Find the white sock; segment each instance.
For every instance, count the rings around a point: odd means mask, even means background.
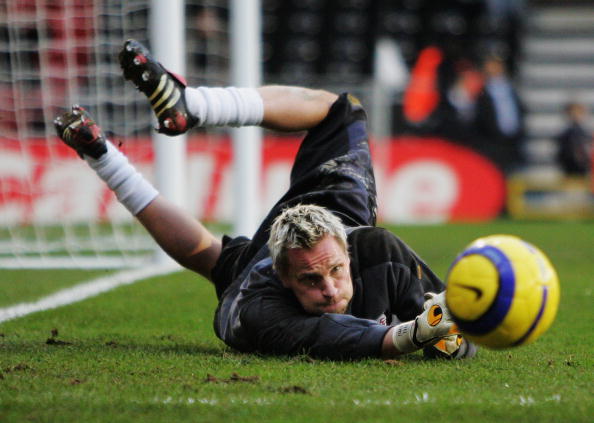
[[[262,98],[257,90],[253,88],[238,88],[234,87],[220,88],[199,87],[195,88],[190,87],[186,87],[185,92],[185,97],[188,111],[199,120],[198,126],[238,126],[258,125],[262,122],[264,111],[264,106]]]
[[[123,204],[134,216],[141,211],[158,195],[158,191],[130,164],[126,156],[119,151],[110,141],[106,141],[107,151],[98,160],[84,154],[85,159],[90,166],[115,194],[119,202]]]

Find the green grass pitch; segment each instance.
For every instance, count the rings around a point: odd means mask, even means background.
[[[378,359],[355,362],[324,362],[301,357],[266,357],[238,353],[225,347],[213,334],[212,317],[216,305],[214,292],[207,282],[187,271],[142,281],[72,305],[27,316],[0,324],[0,422],[132,421],[155,422],[201,421],[208,422],[425,422],[591,422],[594,415],[594,348],[592,298],[594,274],[594,228],[591,223],[515,223],[503,221],[485,224],[391,227],[443,277],[456,253],[475,237],[496,233],[514,233],[545,250],[559,272],[562,287],[559,313],[551,329],[532,345],[504,351],[481,350],[475,360],[453,362],[423,360],[420,353],[387,362]],[[106,274],[105,272],[47,271],[0,271],[0,308],[46,295],[55,290]]]

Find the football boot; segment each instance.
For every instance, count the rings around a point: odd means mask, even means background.
[[[97,159],[107,152],[106,139],[103,132],[90,115],[84,108],[78,105],[73,105],[70,111],[64,113],[54,119],[54,123],[57,134],[63,142],[76,151],[82,159],[84,154]]]
[[[130,80],[148,99],[158,121],[157,131],[171,136],[183,134],[197,123],[197,119],[188,112],[184,92],[187,83],[184,78],[169,71],[153,58],[148,49],[138,41],[131,39],[125,42],[123,47],[119,54],[119,61],[125,79]]]

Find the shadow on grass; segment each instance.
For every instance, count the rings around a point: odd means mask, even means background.
[[[5,342],[0,345],[0,351],[7,356],[11,354],[18,355],[43,351],[45,352],[66,350],[70,353],[80,352],[86,354],[90,354],[105,355],[111,353],[141,353],[151,355],[160,355],[164,354],[179,355],[207,355],[214,356],[223,354],[224,350],[223,348],[210,345],[187,343],[173,343],[169,342],[161,344],[155,343],[141,343],[110,341],[82,341],[74,339],[50,342],[51,338],[46,341],[19,341]]]
[[[45,340],[17,339],[0,341],[0,351],[6,357],[13,356],[34,355],[40,353],[49,354],[56,353],[60,354],[66,352],[70,355],[77,352],[82,355],[105,356],[122,354],[156,356],[200,356],[225,359],[235,362],[258,362],[263,361],[271,363],[307,363],[311,364],[326,363],[348,363],[352,360],[329,360],[321,359],[302,354],[293,356],[289,355],[272,355],[240,352],[222,344],[202,343],[192,343],[181,337],[169,335],[160,335],[147,342],[146,338],[139,342],[129,339],[107,338],[87,339],[65,338],[64,340],[51,337]],[[377,358],[370,358],[362,360],[353,360],[357,362],[383,362],[389,365],[418,364],[425,362],[439,362],[448,360],[426,358],[421,354],[411,354],[395,360],[384,360]]]

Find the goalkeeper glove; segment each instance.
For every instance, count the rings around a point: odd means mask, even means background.
[[[453,321],[445,303],[445,291],[439,294],[431,293],[425,293],[424,311],[412,321],[403,323],[394,327],[392,334],[394,345],[399,352],[404,354],[412,352],[429,345],[433,345],[444,337],[458,333],[458,329]]]
[[[438,342],[433,345],[427,346],[423,348],[423,353],[425,358],[434,359],[434,358],[451,359],[470,359],[477,355],[477,346],[461,335],[448,335],[448,336],[441,338]]]

